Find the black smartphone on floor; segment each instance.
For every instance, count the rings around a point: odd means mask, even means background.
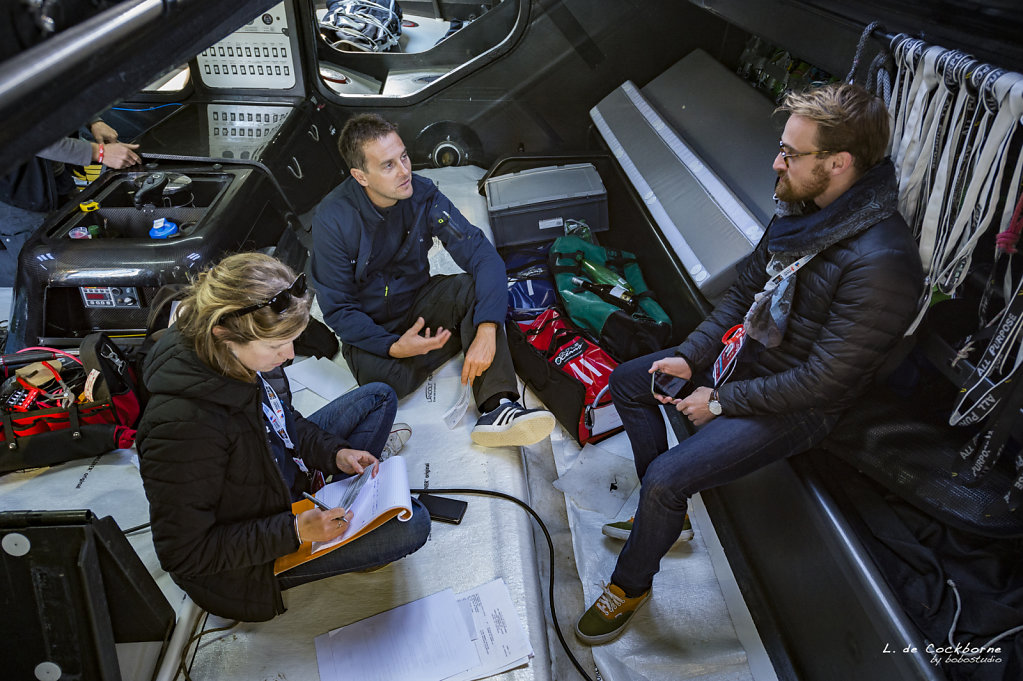
[[[454,524],[460,523],[467,507],[467,502],[451,498],[422,493],[417,498],[429,512],[432,520]]]

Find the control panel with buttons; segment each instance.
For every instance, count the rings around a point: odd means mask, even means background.
[[[201,80],[207,87],[228,89],[235,88],[288,89],[296,85],[293,58],[293,45],[289,35],[285,4],[281,3],[229,36],[200,53],[196,59]]]
[[[131,308],[141,308],[137,288],[129,286],[120,287],[108,286],[84,286],[79,288],[85,308],[108,308],[112,309]]]

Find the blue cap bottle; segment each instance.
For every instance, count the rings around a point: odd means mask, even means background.
[[[167,239],[178,235],[178,228],[177,224],[163,218],[158,218],[153,221],[153,225],[149,232],[149,236],[154,239]]]

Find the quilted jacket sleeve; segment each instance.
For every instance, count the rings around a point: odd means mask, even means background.
[[[235,507],[223,508],[227,478],[251,477],[251,495],[266,494],[265,477],[257,467],[265,464],[260,461],[242,462],[228,452],[239,451],[230,431],[204,424],[200,418],[189,418],[153,424],[140,444],[140,466],[150,507],[154,541],[163,569],[174,574],[191,577],[264,564],[299,548],[290,511],[252,518],[246,506],[250,501],[240,495],[226,502]],[[242,466],[254,467],[245,471]]]
[[[320,204],[313,221],[314,245],[312,263],[312,274],[317,293],[317,300],[326,323],[343,342],[384,357],[389,356],[389,348],[399,337],[380,326],[363,310],[359,302],[355,271],[359,250],[362,219],[355,208],[343,200],[330,200]]]
[[[713,311],[677,348],[677,353],[688,359],[694,372],[701,370],[711,365],[722,349],[722,337],[729,328],[742,322],[753,301],[755,294],[761,291],[766,281],[767,241],[766,236],[747,260],[739,276]]]

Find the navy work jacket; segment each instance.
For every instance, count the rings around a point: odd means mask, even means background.
[[[413,195],[382,211],[372,204],[363,186],[350,177],[329,193],[319,204],[313,222],[314,245],[311,270],[324,320],[343,342],[384,357],[394,343],[413,321],[406,317],[417,295],[430,278],[428,252],[437,236],[454,260],[475,281],[476,303],[473,321],[476,326],[487,321],[502,324],[507,310],[507,292],[503,260],[481,230],[470,223],[431,180],[412,174]]]

